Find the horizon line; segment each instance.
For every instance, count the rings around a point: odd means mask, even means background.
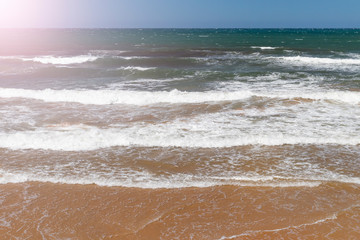
[[[274,29],[355,29],[360,29],[360,27],[0,27],[1,30],[8,30],[12,29],[23,30],[35,30],[40,29],[38,30],[55,29],[108,29],[115,29],[122,30],[120,29],[129,30],[153,29],[169,29],[167,30],[176,29],[202,29],[206,30],[207,29],[211,30],[220,29]]]

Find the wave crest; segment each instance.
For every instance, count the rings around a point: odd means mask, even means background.
[[[24,98],[40,100],[47,102],[75,102],[83,104],[105,105],[110,104],[151,105],[149,104],[168,103],[173,104],[196,103],[243,100],[252,97],[260,97],[286,99],[303,99],[322,100],[337,101],[352,104],[360,104],[360,92],[345,91],[309,92],[279,92],[275,93],[248,91],[220,91],[198,92],[187,92],[175,90],[169,91],[159,91],[155,92],[141,91],[113,90],[106,89],[100,90],[88,90],[84,89],[76,90],[55,90],[51,89],[37,90],[26,89],[4,88],[0,88],[0,98]]]
[[[97,56],[87,55],[80,55],[78,56],[42,56],[30,58],[21,58],[21,60],[26,61],[31,61],[40,63],[45,64],[64,65],[79,64],[87,62],[91,62],[96,60],[101,57]]]
[[[126,128],[112,128],[104,129],[83,125],[66,126],[65,128],[41,128],[31,131],[25,131],[9,133],[0,133],[0,148],[7,148],[16,150],[21,149],[40,149],[70,151],[85,151],[118,146],[170,147],[197,148],[220,148],[250,145],[263,145],[272,146],[290,144],[294,145],[299,144],[326,144],[349,145],[356,145],[360,144],[360,139],[356,136],[322,136],[318,134],[313,136],[309,136],[285,134],[275,134],[271,132],[264,134],[250,134],[250,133],[239,135],[241,132],[237,131],[231,136],[225,136],[223,132],[230,134],[229,130],[224,129],[220,132],[203,129],[199,126],[193,126],[194,130],[184,130],[176,123],[168,125],[163,124],[146,126],[138,125]]]

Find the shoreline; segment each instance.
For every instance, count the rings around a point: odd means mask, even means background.
[[[202,188],[156,189],[147,189],[116,187],[102,187],[95,185],[74,185],[32,182],[15,184],[4,184],[0,185],[2,205],[0,232],[1,236],[16,237],[30,237],[37,238],[43,236],[48,239],[70,238],[83,239],[157,239],[161,238],[168,239],[180,238],[187,239],[191,237],[197,239],[256,239],[278,237],[290,237],[295,231],[298,237],[304,236],[324,237],[330,233],[336,236],[357,236],[356,228],[359,223],[360,209],[357,204],[360,196],[360,188],[352,184],[330,183],[311,188],[297,187],[284,188],[221,186]]]

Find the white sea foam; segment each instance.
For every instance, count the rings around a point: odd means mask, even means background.
[[[206,187],[215,186],[219,183],[197,180],[192,179],[192,176],[180,174],[172,179],[160,178],[156,178],[150,174],[144,173],[140,175],[136,176],[126,176],[122,179],[106,178],[100,176],[96,176],[96,174],[90,174],[90,176],[50,176],[45,174],[37,173],[38,174],[23,172],[11,173],[7,171],[0,170],[0,184],[16,183],[31,182],[44,182],[66,184],[79,184],[84,185],[95,184],[101,186],[109,186],[134,187],[151,189],[168,188],[202,187]]]
[[[342,52],[332,51],[332,53],[333,53],[340,56],[353,59],[360,59],[360,54],[358,53],[354,53]]]
[[[125,53],[128,51],[118,50],[91,50],[90,49],[89,54],[93,55],[108,56],[117,56],[121,54]]]
[[[115,58],[127,60],[140,59],[146,59],[151,57],[143,56],[112,56]]]
[[[280,92],[272,94],[254,94],[257,96],[267,97],[274,98],[288,99],[299,98],[315,100],[327,100],[334,101],[343,102],[351,104],[359,104],[360,102],[360,92],[344,91],[338,91],[332,90],[334,91],[314,92],[300,92],[295,91],[291,92],[283,93]]]
[[[25,98],[41,100],[47,102],[75,102],[85,104],[105,105],[106,104],[120,104],[143,105],[162,103],[197,103],[219,101],[230,101],[246,99],[252,97],[261,97],[287,99],[300,98],[318,100],[327,100],[343,102],[351,104],[356,104],[360,103],[360,92],[343,91],[311,92],[307,93],[301,92],[278,92],[272,93],[248,91],[230,91],[226,92],[220,91],[198,92],[186,92],[177,90],[152,92],[144,91],[109,90],[55,90],[51,89],[37,90],[24,89],[6,88],[0,88],[0,98]]]
[[[308,179],[309,180],[299,179],[285,178],[277,176],[253,176],[249,177],[243,176],[221,177],[208,177],[213,181],[215,180],[221,183],[240,186],[247,186],[254,187],[258,186],[265,187],[317,187],[321,185],[323,181]]]
[[[118,146],[155,146],[166,147],[170,146],[196,148],[228,147],[246,145],[316,144],[329,144],[352,145],[360,144],[360,139],[357,135],[360,110],[356,105],[325,101],[313,102],[305,102],[301,104],[277,104],[263,108],[252,107],[223,109],[222,111],[196,114],[189,116],[178,116],[173,119],[163,119],[167,122],[160,121],[150,123],[138,122],[114,125],[110,125],[104,128],[79,124],[55,128],[35,124],[31,131],[20,131],[16,128],[0,133],[0,147],[16,149],[23,149],[27,148],[61,150],[69,151],[74,150],[88,150]],[[127,93],[122,98],[122,103],[130,103],[143,105],[172,100],[176,103],[185,102],[206,101],[205,96],[210,102],[216,97],[219,102],[224,100],[223,95],[216,95],[220,92],[212,92],[213,95],[178,92],[136,92],[137,95],[127,95],[130,91],[123,91]],[[110,100],[101,95],[91,95],[87,89],[83,96],[87,103],[102,104],[108,104]],[[331,95],[334,100],[353,102],[351,92],[350,96],[341,96],[337,98]],[[64,94],[61,100],[71,102],[73,96]],[[54,93],[50,92],[45,97],[57,97]],[[288,93],[285,97],[291,98],[298,96]],[[311,98],[317,98],[309,93],[304,96]],[[242,97],[248,97],[253,95],[246,92]],[[115,90],[110,93],[121,93],[121,91]],[[79,101],[79,96],[75,94],[76,101]],[[104,94],[102,90],[93,92]],[[240,95],[235,95],[238,100]],[[31,94],[36,90],[30,90]],[[323,95],[319,99],[324,100]]]
[[[88,62],[91,62],[96,60],[101,57],[99,56],[85,55],[81,55],[77,56],[46,56],[30,57],[32,58],[26,57],[20,59],[24,61],[29,61],[38,62],[44,64],[64,65],[77,64]]]
[[[315,64],[345,64],[356,65],[360,65],[360,59],[356,59],[348,58],[341,59],[337,58],[337,59],[332,58],[328,58],[310,57],[299,56],[296,56],[292,57],[279,57],[279,59],[282,59],[286,61],[298,63]]]
[[[320,179],[310,179],[284,178],[273,176],[238,176],[230,177],[198,176],[181,173],[163,176],[151,174],[145,171],[138,172],[130,171],[104,174],[102,171],[98,172],[91,170],[91,172],[86,171],[64,172],[64,169],[57,169],[56,173],[52,172],[47,172],[46,168],[39,168],[35,169],[28,169],[24,171],[19,170],[15,171],[0,169],[0,184],[31,182],[45,182],[67,184],[83,184],[81,185],[95,184],[101,186],[115,186],[128,187],[149,188],[153,189],[162,188],[206,187],[227,185],[253,187],[275,187],[279,188],[296,187],[319,187],[322,183],[334,182],[354,184],[360,184],[360,178],[349,178],[343,179],[340,177],[336,180],[324,178]],[[66,167],[65,171],[70,170]]]
[[[95,104],[99,105],[108,104],[121,104],[146,105],[160,103],[197,103],[213,101],[224,101],[244,99],[249,97],[253,94],[247,91],[231,92],[182,92],[177,90],[157,92],[137,91],[109,90],[54,90],[50,89],[40,90],[15,89],[11,88],[0,88],[0,97],[5,98],[27,98],[41,100],[48,102],[76,102],[84,104]]]
[[[279,48],[277,47],[263,46],[253,46],[250,48],[265,50],[273,50]]]
[[[144,71],[156,69],[156,67],[146,67],[132,66],[129,66],[125,67],[116,68],[119,70],[131,70]]]
[[[267,145],[271,146],[287,144],[325,144],[356,145],[360,144],[360,139],[356,136],[347,136],[347,133],[336,132],[337,136],[327,136],[326,131],[331,131],[331,126],[322,129],[317,133],[309,133],[310,129],[304,129],[305,134],[310,136],[300,135],[302,133],[295,133],[289,134],[280,132],[279,126],[273,125],[273,129],[260,134],[255,131],[266,131],[263,127],[243,124],[251,129],[235,129],[231,131],[230,127],[237,127],[241,122],[235,125],[232,124],[228,127],[222,127],[216,123],[207,122],[209,126],[202,126],[206,121],[199,122],[189,122],[183,124],[179,122],[165,124],[151,125],[144,126],[140,124],[132,127],[102,129],[83,125],[54,128],[50,127],[46,128],[42,128],[32,131],[22,131],[11,133],[0,133],[0,147],[14,149],[41,149],[71,151],[83,151],[116,146],[132,146],[165,147],[206,148],[229,147],[247,145]],[[245,133],[252,129],[253,133]],[[219,129],[211,129],[217,127]]]
[[[300,95],[303,93],[313,93],[311,94],[320,93],[318,94],[324,93],[335,92],[333,91],[325,90],[319,86],[322,82],[329,81],[335,79],[334,77],[317,76],[315,75],[307,74],[287,73],[273,72],[269,74],[260,75],[256,76],[250,76],[236,75],[233,80],[216,82],[212,83],[215,89],[218,89],[218,91],[232,91],[247,90],[251,91],[255,93],[261,93],[266,94],[270,93],[280,95],[278,94],[284,93],[285,95],[290,93]]]
[[[265,176],[261,177],[244,177],[226,178],[204,177],[185,174],[176,174],[169,176],[157,176],[143,171],[135,173],[118,174],[115,176],[111,175],[107,176],[100,173],[88,173],[84,174],[80,172],[73,174],[65,174],[61,172],[57,172],[57,174],[48,173],[45,171],[39,172],[33,168],[31,171],[19,171],[11,172],[7,170],[0,169],[0,184],[31,182],[45,182],[67,184],[79,184],[83,185],[94,184],[101,186],[110,186],[133,187],[154,189],[163,188],[175,188],[198,187],[207,187],[228,185],[252,187],[276,187],[280,188],[295,187],[318,187],[323,183],[321,182],[309,180],[285,179],[281,181],[273,181],[274,178]]]
[[[288,65],[289,64],[295,66],[303,66],[312,68],[329,69],[353,70],[359,70],[360,66],[360,59],[358,58],[332,58],[318,57],[296,56],[289,56],[285,57],[270,57],[267,59],[275,60],[273,61]]]

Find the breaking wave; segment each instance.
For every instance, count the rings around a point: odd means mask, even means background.
[[[78,56],[71,56],[67,57],[63,56],[42,56],[31,58],[20,58],[24,61],[29,61],[38,62],[44,64],[64,65],[77,64],[94,61],[101,57],[97,56],[87,55],[80,55]]]
[[[342,91],[306,92],[295,91],[268,93],[269,92],[241,91],[219,91],[197,92],[188,92],[175,90],[169,91],[159,91],[155,92],[143,91],[113,90],[106,89],[100,90],[88,90],[84,89],[76,90],[55,90],[51,89],[37,90],[26,89],[4,88],[0,88],[0,98],[24,98],[40,100],[47,102],[74,102],[84,104],[104,105],[109,104],[151,105],[149,104],[168,103],[175,104],[213,102],[224,101],[232,101],[246,99],[252,97],[261,97],[287,99],[300,98],[304,99],[338,101],[353,104],[360,104],[360,92],[346,91]]]
[[[356,145],[360,144],[360,140],[357,135],[347,137],[346,133],[342,134],[333,134],[326,136],[326,128],[312,135],[308,135],[300,133],[292,134],[269,131],[261,134],[253,133],[246,133],[241,129],[235,129],[231,132],[231,127],[222,129],[212,129],[211,126],[206,128],[201,127],[207,120],[202,123],[193,123],[188,129],[184,129],[182,123],[174,123],[154,125],[137,125],[130,127],[101,129],[96,127],[84,125],[74,125],[63,127],[45,127],[30,131],[24,131],[5,133],[7,132],[0,133],[0,148],[19,149],[40,149],[70,151],[83,151],[120,146],[170,147],[199,148],[219,148],[249,145],[265,145],[272,146],[288,144],[325,144],[348,145]],[[214,123],[212,127],[219,127]]]
[[[286,56],[282,57],[269,57],[268,59],[274,60],[279,63],[289,65],[303,67],[308,67],[316,69],[328,69],[333,70],[331,69],[337,70],[335,69],[354,70],[358,70],[360,67],[360,59],[358,58],[332,58],[318,57],[296,56]]]

